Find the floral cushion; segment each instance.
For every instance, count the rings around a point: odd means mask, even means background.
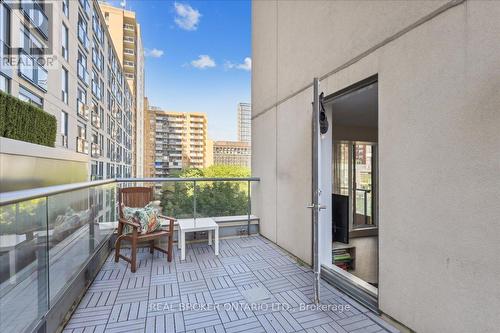
[[[136,222],[140,223],[141,227],[139,231],[144,234],[154,232],[160,228],[160,221],[158,217],[158,210],[154,208],[151,204],[148,204],[145,208],[124,207],[123,212],[124,218],[130,221],[132,220]],[[125,225],[123,231],[124,234],[132,233],[133,229],[130,225]]]

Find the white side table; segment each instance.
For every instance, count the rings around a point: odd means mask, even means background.
[[[219,228],[216,222],[211,218],[198,218],[194,219],[179,219],[178,222],[179,227],[178,231],[179,235],[178,246],[181,250],[181,260],[185,260],[185,248],[186,244],[185,237],[185,233],[189,232],[208,231],[208,244],[212,246],[212,232],[215,231],[214,249],[215,255],[219,255]]]

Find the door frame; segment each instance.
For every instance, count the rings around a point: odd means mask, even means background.
[[[376,313],[380,313],[379,307],[379,297],[378,288],[374,291],[374,287],[366,282],[349,273],[333,269],[324,265],[320,265],[320,276],[328,282],[352,297],[372,311]],[[378,73],[367,78],[357,82],[329,95],[323,99],[325,105],[340,97],[378,82]],[[380,227],[379,210],[379,168],[378,164],[380,160],[379,153],[379,140],[377,140],[376,149],[376,167],[373,171],[375,174],[376,196],[376,201],[373,208],[375,218],[377,222],[377,227]],[[313,153],[313,167],[312,171],[313,185],[313,200],[315,196],[314,191],[316,181],[320,181],[317,174],[318,170],[321,166],[321,155],[315,165],[314,162],[314,150]],[[315,235],[315,227],[317,232],[318,227],[315,223],[313,214],[313,257],[317,263],[319,249],[317,246],[317,235]],[[380,242],[377,240],[377,249],[378,253],[377,258],[378,264],[380,253]],[[313,131],[313,149],[317,148],[314,141],[315,136]],[[380,266],[377,264],[377,273],[380,277]],[[314,102],[313,104],[313,111],[316,111]],[[315,96],[319,96],[314,88]],[[380,98],[377,94],[377,103]],[[319,112],[319,102],[317,106]],[[327,203],[330,207],[332,203]],[[332,142],[332,150],[333,148],[333,140]],[[313,114],[313,120],[315,112]]]

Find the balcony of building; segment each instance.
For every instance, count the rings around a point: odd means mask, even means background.
[[[321,284],[322,308],[313,303],[313,273],[310,268],[275,244],[259,235],[259,218],[251,214],[251,183],[259,182],[257,178],[193,179],[153,178],[109,180],[3,193],[0,199],[2,216],[1,241],[0,311],[2,319],[0,326],[2,332],[38,331],[93,332],[303,332],[397,332],[374,313],[322,280]],[[173,260],[168,263],[166,255],[143,248],[138,249],[136,273],[131,273],[130,264],[122,260],[114,262],[114,245],[118,214],[118,189],[131,186],[149,186],[155,188],[155,198],[175,202],[183,197],[189,204],[181,209],[177,207],[163,208],[163,212],[184,219],[209,217],[218,225],[220,235],[218,256],[207,242],[207,232],[188,233],[185,260],[181,260],[176,225],[174,236]],[[239,197],[233,208],[206,200],[214,197],[220,198]],[[157,170],[157,175],[163,175],[176,167],[172,165],[163,171]],[[131,250],[123,249],[125,255]]]

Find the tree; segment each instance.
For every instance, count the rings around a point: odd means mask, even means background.
[[[210,181],[197,181],[195,190],[193,182],[186,182],[166,183],[163,187],[163,191],[161,196],[162,206],[165,214],[174,216],[178,218],[189,217],[193,216],[194,193],[196,189],[197,215],[206,217],[223,216],[242,215],[247,213],[247,209],[248,191],[246,182]],[[174,176],[180,178],[243,178],[251,176],[248,168],[236,166],[212,166],[204,169],[191,168],[183,170]]]

